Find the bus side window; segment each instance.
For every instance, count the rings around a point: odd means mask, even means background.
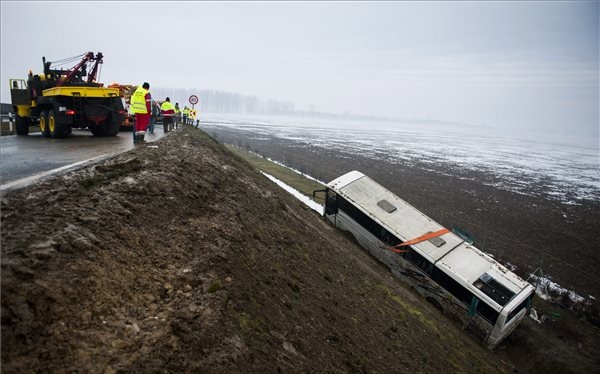
[[[333,191],[330,189],[328,189],[326,194],[325,209],[325,213],[329,215],[338,213],[338,209],[337,194]]]
[[[483,302],[479,302],[476,306],[476,310],[478,314],[488,321],[493,325],[495,325],[497,318],[498,320],[499,313]]]
[[[380,234],[379,239],[388,245],[393,246],[394,246],[401,243],[401,241],[384,228],[380,226]]]
[[[431,275],[433,270],[433,264],[426,259],[422,256],[413,250],[410,250],[406,253],[405,257],[406,259],[424,271],[428,274]]]
[[[432,279],[438,283],[442,287],[451,294],[466,305],[470,305],[472,303],[472,299],[474,295],[467,289],[462,286],[457,282],[438,268],[434,266],[432,273]],[[477,304],[476,308],[479,309],[486,304],[482,302]]]

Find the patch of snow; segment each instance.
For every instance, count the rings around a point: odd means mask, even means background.
[[[533,308],[530,309],[529,317],[535,321],[539,323],[542,323],[542,321],[539,317],[538,319],[538,314],[536,310]]]
[[[547,277],[540,277],[530,273],[530,278],[536,286],[536,294],[541,298],[545,300],[554,300],[562,297],[566,295],[573,303],[582,303],[587,299],[582,296],[571,290],[564,288],[558,284]]]
[[[276,178],[269,174],[265,173],[261,171],[262,174],[275,183],[287,191],[310,208],[316,211],[320,214],[323,214],[323,205],[319,204],[297,190]]]

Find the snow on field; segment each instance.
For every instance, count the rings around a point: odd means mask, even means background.
[[[536,294],[543,299],[554,301],[559,300],[565,296],[569,298],[572,303],[577,304],[582,304],[589,300],[593,300],[593,296],[588,296],[588,299],[585,298],[573,291],[565,288],[553,281],[549,277],[537,276],[534,274],[530,274],[530,279],[536,286]],[[316,211],[320,214],[323,214],[323,205],[317,203],[295,189],[269,174],[265,173],[261,171],[262,174],[298,199],[312,209]],[[271,160],[269,160],[298,173],[300,172],[278,162]],[[513,271],[517,270],[515,266],[511,264],[505,264]],[[310,176],[305,175],[306,177],[311,178]]]
[[[560,142],[555,139],[544,138],[517,139],[515,134],[504,134],[494,130],[464,125],[436,122],[411,122],[350,121],[285,117],[253,117],[229,115],[206,116],[204,127],[228,127],[247,132],[249,137],[262,138],[272,136],[313,146],[333,149],[392,162],[411,163],[421,168],[426,169],[443,166],[447,173],[459,176],[469,171],[482,171],[494,176],[488,183],[500,188],[520,193],[529,193],[531,185],[544,192],[547,198],[557,199],[566,204],[578,204],[578,200],[600,200],[600,162],[598,146]]]

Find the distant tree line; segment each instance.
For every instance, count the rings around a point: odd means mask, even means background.
[[[389,119],[375,116],[352,114],[348,113],[338,114],[327,112],[320,112],[315,110],[314,106],[311,106],[309,110],[296,110],[294,103],[290,101],[266,100],[261,99],[257,96],[217,90],[207,90],[162,88],[159,87],[155,88],[151,88],[153,99],[163,101],[166,97],[170,97],[172,103],[179,102],[181,109],[185,106],[192,107],[188,100],[191,95],[196,95],[199,99],[199,103],[195,106],[200,112],[221,113],[254,114],[273,115],[286,115],[305,116],[327,118],[337,118],[341,117],[359,119]]]
[[[266,100],[261,99],[256,96],[217,90],[200,90],[192,89],[151,87],[151,93],[154,99],[160,101],[165,100],[166,97],[170,97],[172,103],[179,103],[181,108],[185,106],[192,107],[188,100],[191,95],[195,95],[199,98],[199,102],[194,106],[199,112],[222,113],[249,114],[274,115],[289,115],[309,117],[330,118],[342,118],[358,120],[399,121],[421,122],[456,123],[449,121],[441,121],[429,119],[403,119],[370,115],[358,114],[347,112],[340,114],[316,111],[312,104],[308,110],[296,110],[294,103],[290,101]]]
[[[218,113],[260,114],[295,114],[295,104],[289,101],[262,100],[256,96],[243,95],[238,93],[215,90],[172,89],[170,88],[156,88],[151,91],[155,100],[163,100],[167,97],[171,97],[171,102],[178,102],[181,107],[187,106],[191,106],[188,99],[191,95],[195,95],[199,98],[199,102],[195,107],[201,111],[205,112]]]

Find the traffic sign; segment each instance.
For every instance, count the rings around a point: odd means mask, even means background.
[[[191,104],[193,105],[197,104],[199,100],[197,96],[195,95],[191,95],[189,98],[190,105]]]

